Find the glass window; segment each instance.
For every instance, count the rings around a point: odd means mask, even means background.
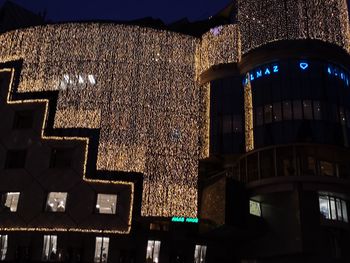
[[[319,200],[320,212],[324,218],[329,219],[331,218],[330,213],[329,200],[327,196],[319,196]]]
[[[251,199],[249,203],[250,205],[249,210],[251,215],[255,215],[256,216],[261,217],[261,206],[259,202],[252,200]]]
[[[324,161],[320,161],[320,169],[321,175],[326,176],[333,176],[335,175],[334,171],[334,167],[332,163]]]
[[[108,258],[109,244],[109,238],[107,237],[96,237],[95,246],[95,251],[94,262],[98,262],[99,263],[103,262],[107,262]]]
[[[33,112],[30,110],[21,110],[23,111],[19,111],[15,112],[14,122],[13,127],[15,129],[28,129],[32,128],[33,118]]]
[[[305,100],[304,102],[303,100],[303,105],[304,119],[311,120],[313,119],[312,105],[312,101],[310,100]]]
[[[281,103],[279,102],[275,103],[273,105],[273,120],[277,122],[277,121],[281,121],[282,119],[282,114]]]
[[[346,117],[347,123],[347,127],[350,128],[350,111],[346,110]]]
[[[42,260],[45,261],[53,261],[57,260],[57,236],[55,235],[44,235],[43,243],[43,247]]]
[[[117,195],[107,194],[98,194],[97,196],[96,211],[97,213],[104,214],[116,214],[116,209]]]
[[[263,108],[261,107],[257,107],[256,114],[256,125],[259,126],[263,124]]]
[[[233,133],[241,133],[242,131],[242,120],[240,115],[234,115],[233,118]]]
[[[340,106],[339,111],[340,123],[345,126],[346,124],[346,118],[344,109],[341,107]]]
[[[320,101],[314,101],[313,104],[314,119],[317,120],[321,120],[322,118],[321,105]]]
[[[2,206],[3,210],[12,212],[16,212],[17,210],[18,202],[20,194],[19,192],[7,192],[9,193],[4,193],[2,196]]]
[[[347,206],[347,202],[338,197],[326,195],[322,194],[323,195],[319,195],[319,199],[320,211],[321,215],[326,219],[337,220],[337,221],[348,222]]]
[[[266,105],[264,107],[264,119],[265,123],[271,123],[272,121],[272,105],[270,104]]]
[[[291,120],[292,118],[292,106],[290,101],[284,101],[283,103],[282,101],[283,111],[283,120]]]
[[[148,240],[147,246],[146,257],[146,262],[149,263],[158,263],[159,261],[159,257],[160,251],[161,241],[152,240]]]
[[[230,115],[224,115],[223,118],[223,134],[230,134],[232,131],[232,119]]]
[[[194,263],[205,263],[206,259],[206,254],[207,246],[203,245],[196,245],[195,248],[194,259]]]
[[[1,248],[0,253],[0,260],[2,261],[6,259],[7,250],[8,242],[8,235],[0,235],[0,244]]]
[[[50,168],[56,168],[63,169],[70,168],[72,163],[73,156],[74,150],[73,148],[53,148],[51,152]]]
[[[295,100],[297,101],[293,101],[293,115],[295,120],[301,120],[302,118],[302,104],[300,100]]]
[[[46,206],[46,211],[55,212],[64,212],[65,210],[66,205],[67,193],[65,192],[50,192],[48,195]]]

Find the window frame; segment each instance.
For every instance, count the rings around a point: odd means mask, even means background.
[[[96,193],[96,200],[95,204],[94,211],[95,214],[104,215],[115,215],[119,214],[117,212],[118,196],[120,196],[116,193]],[[114,213],[102,213],[98,210],[96,210],[101,208],[99,207],[98,209],[97,207],[99,199],[99,195],[112,196],[114,197],[115,195],[115,202],[114,209]]]
[[[109,251],[110,243],[110,238],[105,236],[96,236],[95,239],[95,247],[94,258],[93,262],[96,263],[108,262]],[[104,249],[106,249],[107,246],[107,250],[105,261],[104,260],[103,255]],[[100,239],[102,240],[101,245],[100,247],[96,246],[98,245],[98,239]],[[100,252],[99,254],[97,258],[97,255],[98,249]],[[105,243],[104,240],[107,240],[107,242]],[[107,245],[105,248],[105,245],[107,243]]]
[[[319,193],[318,194],[319,210],[321,218],[328,221],[338,222],[349,223],[348,205],[348,201],[345,199],[337,196],[333,194]],[[326,211],[324,211],[328,214],[324,214],[321,210],[321,204],[320,200],[322,199],[323,201],[327,201]],[[339,214],[340,211],[340,216]]]
[[[46,211],[44,212],[55,213],[65,213],[67,208],[67,205],[68,195],[69,197],[68,192],[49,192],[48,191],[47,196],[44,209]],[[62,193],[66,194],[65,198],[64,209],[63,211],[57,211],[58,205],[57,206],[56,211],[50,210],[47,208],[50,207],[48,203],[49,201],[50,194],[52,194],[53,193]]]

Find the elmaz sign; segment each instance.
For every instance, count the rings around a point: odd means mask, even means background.
[[[199,219],[197,218],[193,218],[177,217],[172,217],[171,221],[173,222],[184,223],[199,223]]]
[[[277,74],[278,73],[280,69],[278,64],[270,64],[272,65],[267,65],[260,68],[258,68],[250,72],[249,72],[244,81],[244,85],[247,85],[248,83],[248,75],[251,82],[255,80],[260,78],[269,76],[273,74]]]

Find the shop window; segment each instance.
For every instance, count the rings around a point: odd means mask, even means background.
[[[7,250],[8,244],[8,235],[0,235],[0,244],[1,248],[0,253],[0,260],[3,261],[6,259]]]
[[[291,120],[292,118],[292,105],[290,101],[284,101],[283,103],[282,101],[283,111],[283,119],[286,120]]]
[[[53,212],[64,212],[65,210],[66,205],[67,193],[65,192],[50,192],[48,195],[47,201],[46,204],[46,211]]]
[[[321,120],[322,118],[321,105],[320,101],[314,101],[313,103],[313,107],[314,119],[317,120]]]
[[[96,237],[95,244],[95,251],[94,262],[97,263],[107,262],[108,258],[109,246],[109,238],[107,237]]]
[[[277,122],[282,120],[282,114],[281,103],[279,102],[273,104],[273,121]]]
[[[6,211],[15,212],[17,211],[18,202],[20,194],[19,192],[7,192],[2,195],[2,209]]]
[[[24,111],[19,111],[15,112],[13,127],[13,129],[28,129],[32,128],[33,120],[33,111],[29,110],[22,110]]]
[[[308,120],[312,120],[313,118],[312,101],[310,100],[306,100],[304,101],[303,102],[303,107],[304,119]]]
[[[107,194],[98,194],[97,196],[96,211],[97,213],[104,214],[116,214],[116,209],[117,195]]]
[[[320,194],[319,197],[319,204],[320,212],[323,218],[336,221],[342,221],[348,223],[347,205],[346,201],[340,198],[333,196]]]
[[[261,217],[262,215],[261,210],[261,206],[260,202],[254,201],[255,200],[250,200],[249,203],[249,208],[250,214],[256,216]]]
[[[264,119],[265,123],[271,123],[272,121],[273,114],[272,109],[272,105],[270,104],[266,105],[264,107]]]
[[[51,156],[50,165],[51,168],[70,168],[73,156],[74,149],[70,148],[53,148],[51,152]]]
[[[309,174],[314,175],[316,174],[316,161],[314,157],[308,156],[306,159],[306,168],[305,173],[309,175]]]
[[[228,134],[232,133],[232,119],[230,115],[224,115],[223,118],[223,134]]]
[[[335,175],[334,166],[332,163],[324,161],[320,161],[320,174],[323,176],[333,176]]]
[[[6,169],[20,169],[25,167],[26,154],[26,150],[9,150],[7,153],[6,161],[5,166]]]
[[[346,118],[344,108],[340,107],[339,109],[339,113],[340,121],[341,125],[345,126],[346,124]]]
[[[194,259],[194,263],[205,263],[206,261],[206,256],[207,246],[203,245],[196,245],[195,248]]]
[[[45,261],[56,261],[57,259],[57,236],[55,235],[44,235],[43,244],[42,260]]]
[[[148,240],[147,244],[146,259],[146,263],[159,263],[159,259],[160,251],[161,241],[153,240]]]

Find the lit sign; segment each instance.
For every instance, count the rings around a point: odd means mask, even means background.
[[[177,217],[172,217],[171,221],[173,222],[188,223],[199,223],[199,219],[197,218],[193,218]]]
[[[348,74],[347,74],[343,71],[337,67],[329,65],[328,64],[327,70],[328,74],[332,76],[334,76],[338,78],[344,82],[348,87],[349,85],[349,78]]]
[[[310,65],[306,62],[300,62],[300,64],[299,65],[302,70],[306,70],[309,66]]]
[[[273,65],[268,65],[254,70],[248,73],[251,82],[255,80],[263,77],[273,75],[271,74],[276,74],[278,73],[280,69],[278,64],[271,64]],[[244,84],[245,85],[248,83],[248,79],[246,78],[245,77]]]

